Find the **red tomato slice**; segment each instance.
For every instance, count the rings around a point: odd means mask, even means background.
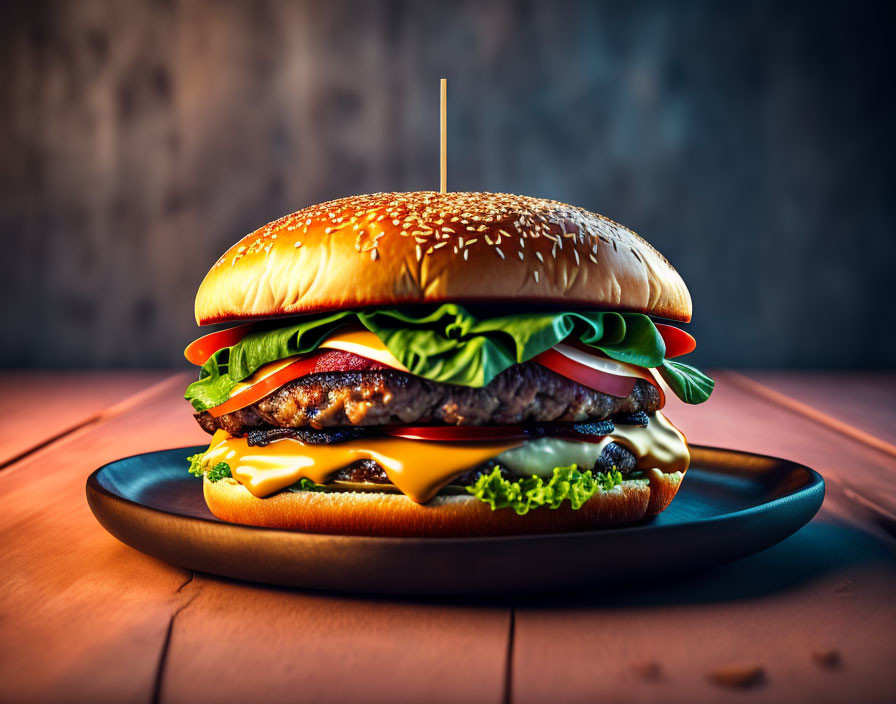
[[[615,375],[592,368],[578,362],[564,355],[552,348],[533,358],[534,361],[563,376],[583,385],[613,396],[623,398],[629,396],[638,380],[634,377]]]
[[[695,338],[685,331],[673,326],[662,324],[656,324],[657,329],[665,342],[666,349],[665,358],[669,359],[687,354],[693,351],[696,347],[696,342]]]
[[[515,440],[533,439],[523,426],[391,426],[383,429],[385,433],[391,436],[414,440],[441,442],[463,442]],[[558,427],[556,433],[552,433],[549,437],[581,442],[599,443],[605,436],[593,436],[565,431]]]
[[[292,380],[310,373],[315,369],[318,360],[326,351],[298,359],[269,374],[265,374],[257,381],[248,380],[242,383],[248,384],[247,388],[235,394],[225,402],[207,410],[212,417],[219,417],[259,401],[272,392]]]
[[[253,324],[249,323],[212,333],[199,338],[188,345],[183,354],[189,362],[199,366],[203,365],[213,354],[219,350],[233,345],[240,341],[253,328]]]
[[[458,441],[462,442],[524,439],[529,437],[521,426],[391,426],[383,428],[386,434],[396,437],[415,440],[432,441]]]

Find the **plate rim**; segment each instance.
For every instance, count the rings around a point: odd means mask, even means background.
[[[92,491],[109,500],[120,503],[140,511],[185,521],[196,521],[217,526],[223,530],[243,530],[289,536],[286,540],[316,540],[325,541],[342,540],[353,543],[366,542],[377,546],[417,544],[424,543],[441,546],[488,543],[525,542],[536,540],[564,540],[586,537],[592,538],[657,531],[672,533],[708,523],[735,521],[776,509],[801,498],[808,499],[817,495],[817,506],[809,521],[817,514],[825,498],[826,486],[823,476],[815,470],[796,461],[765,454],[691,443],[690,448],[699,452],[718,453],[732,457],[739,457],[755,461],[783,463],[791,470],[803,470],[807,480],[785,495],[744,508],[713,516],[707,516],[669,524],[657,524],[651,521],[633,525],[582,531],[512,535],[449,537],[399,537],[325,533],[319,533],[227,522],[219,519],[183,514],[147,505],[113,492],[102,485],[98,478],[101,472],[118,463],[147,455],[184,450],[185,453],[205,446],[195,445],[162,449],[125,456],[103,464],[88,475],[85,485],[88,501]],[[718,470],[704,470],[722,475]]]

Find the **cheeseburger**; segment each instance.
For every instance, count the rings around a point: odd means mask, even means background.
[[[198,324],[235,324],[190,343],[185,356],[202,369],[186,393],[201,427],[212,436],[208,449],[189,458],[191,472],[201,478],[205,499],[213,515],[230,522],[314,532],[387,536],[472,536],[570,531],[623,525],[660,514],[675,496],[690,461],[685,438],[661,412],[668,393],[692,404],[708,398],[714,382],[697,370],[674,359],[695,349],[694,339],[680,328],[654,319],[689,322],[692,308],[688,289],[668,261],[635,233],[600,215],[554,201],[506,194],[413,192],[350,197],[306,208],[256,230],[225,252],[202,281],[194,306]]]

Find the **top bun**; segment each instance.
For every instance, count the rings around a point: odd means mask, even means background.
[[[692,311],[690,295],[680,276],[662,255],[632,231],[600,215],[555,201],[509,194],[412,192],[353,196],[305,208],[273,222],[244,237],[217,261],[200,286],[194,308],[199,325],[350,308],[441,302],[546,304],[643,313],[688,322]]]

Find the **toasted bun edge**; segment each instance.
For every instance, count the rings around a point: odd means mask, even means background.
[[[463,537],[551,533],[587,530],[620,526],[658,515],[669,505],[681,485],[683,473],[667,474],[651,469],[648,482],[628,481],[608,492],[601,492],[576,511],[566,504],[557,509],[539,508],[521,516],[509,509],[492,510],[488,505],[471,496],[455,495],[438,496],[427,504],[417,504],[402,494],[381,492],[281,492],[265,498],[257,498],[235,479],[224,479],[213,483],[203,478],[203,492],[208,507],[217,518],[228,522],[317,533],[401,537]]]

